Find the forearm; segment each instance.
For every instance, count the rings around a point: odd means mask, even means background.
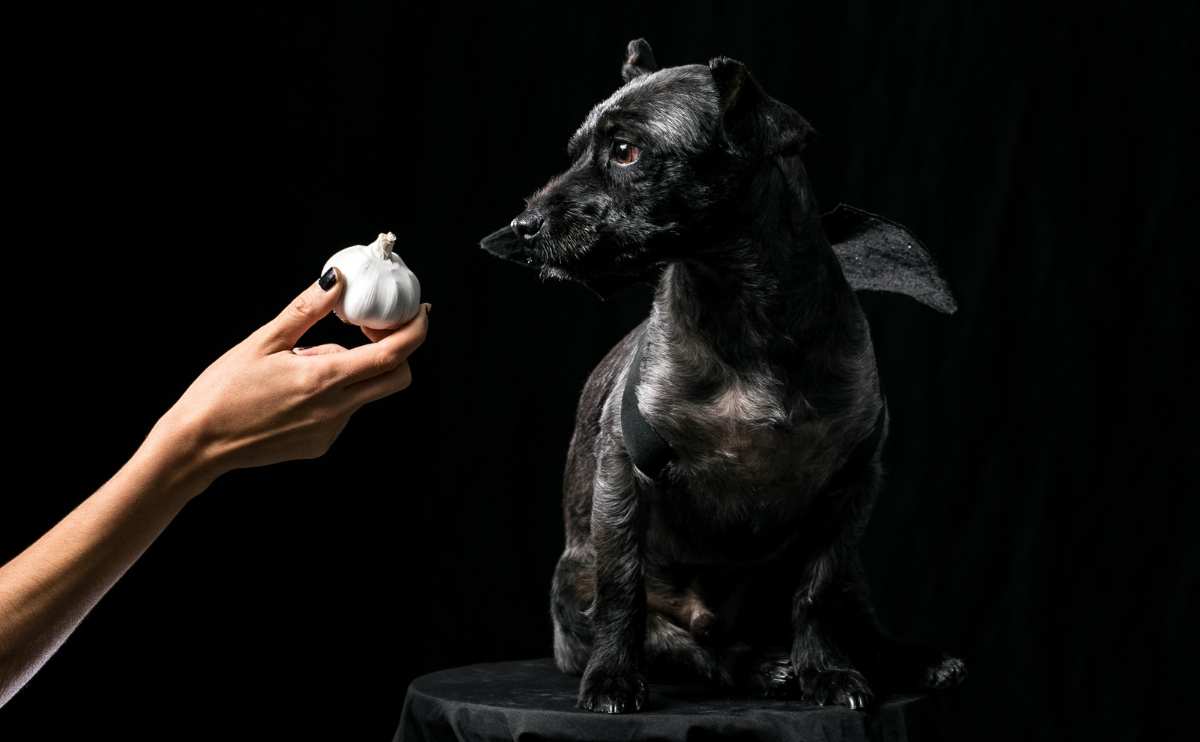
[[[141,555],[190,499],[204,490],[217,475],[185,436],[166,432],[158,425],[121,469],[38,540],[0,569],[0,706],[4,705],[42,666],[110,588]]]

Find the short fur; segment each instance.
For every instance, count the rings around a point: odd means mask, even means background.
[[[490,235],[482,245],[494,253],[538,267],[543,276],[578,281],[600,290],[661,271],[649,316],[603,357],[583,388],[567,459],[563,506],[567,541],[552,581],[555,662],[565,672],[582,674],[579,706],[608,713],[639,710],[645,704],[647,673],[681,672],[706,678],[722,688],[861,707],[872,701],[873,689],[914,690],[955,684],[965,675],[962,663],[935,650],[896,643],[876,625],[856,549],[881,481],[880,455],[888,423],[868,323],[824,232],[800,154],[814,133],[805,118],[765,93],[742,63],[721,56],[702,64],[658,69],[647,42],[630,42],[621,72],[626,84],[592,109],[568,143],[573,164],[532,195],[509,233]],[[637,343],[645,342],[637,408],[675,452],[661,482],[634,468],[623,441],[619,404]],[[641,148],[636,162],[623,166],[612,160],[620,141]]]

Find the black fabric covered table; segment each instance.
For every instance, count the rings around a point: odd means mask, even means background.
[[[867,713],[843,707],[819,707],[795,701],[720,697],[701,687],[650,684],[648,704],[642,712],[614,716],[575,709],[579,679],[559,672],[550,658],[510,662],[478,664],[431,673],[415,679],[408,689],[394,742],[418,742],[452,740],[486,741],[583,740],[594,742],[641,740],[781,740],[789,742],[830,742],[876,740],[901,742],[945,739],[936,722],[936,704],[921,696],[894,697]]]

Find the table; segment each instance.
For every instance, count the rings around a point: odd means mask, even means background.
[[[939,704],[925,696],[892,696],[868,713],[843,707],[820,707],[791,700],[722,697],[703,687],[649,683],[648,706],[639,713],[610,715],[575,709],[579,678],[559,672],[550,657],[518,661],[479,664],[433,672],[411,682],[404,703],[394,742],[429,742],[445,740],[506,741],[584,740],[591,742],[642,740],[779,740],[795,742],[855,742],[869,740],[912,742],[948,738],[939,721]]]

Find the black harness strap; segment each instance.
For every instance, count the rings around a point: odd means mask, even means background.
[[[667,465],[674,457],[674,452],[670,445],[650,424],[637,407],[636,387],[640,380],[641,374],[642,350],[645,343],[645,333],[638,343],[623,392],[621,407],[621,425],[626,448],[635,467],[648,477],[657,482],[661,481]]]

